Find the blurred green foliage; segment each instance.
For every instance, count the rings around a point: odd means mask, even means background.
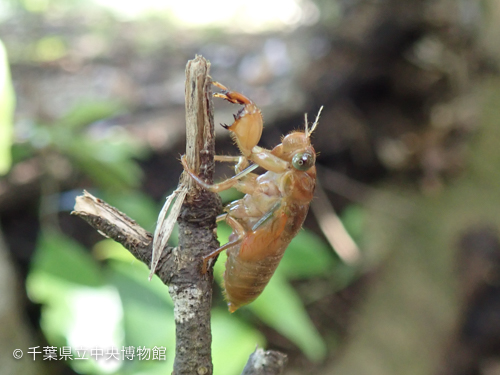
[[[103,119],[118,115],[122,110],[121,104],[116,102],[103,100],[97,101],[88,100],[80,103],[61,118],[51,123],[34,123],[26,124],[20,128],[18,136],[24,141],[15,146],[14,154],[17,162],[37,155],[44,157],[52,153],[66,159],[82,173],[89,177],[95,185],[105,190],[122,191],[138,187],[141,180],[142,172],[135,159],[146,157],[147,153],[146,147],[135,140],[121,127],[107,125]]]
[[[77,243],[60,233],[46,232],[40,238],[27,283],[28,292],[31,300],[44,305],[41,325],[51,345],[76,347],[78,328],[91,325],[87,330],[92,331],[92,326],[99,327],[98,322],[90,322],[77,311],[86,302],[86,315],[102,317],[115,337],[114,347],[131,346],[166,347],[167,361],[154,363],[147,361],[120,362],[120,368],[110,372],[118,374],[134,374],[138,372],[152,374],[164,372],[172,366],[175,346],[175,331],[172,303],[165,287],[157,277],[148,283],[148,268],[119,245],[108,238],[95,245],[91,255]],[[262,321],[295,343],[312,361],[323,360],[327,350],[324,341],[314,327],[298,295],[288,282],[290,276],[303,278],[325,276],[335,267],[335,261],[328,246],[311,234],[303,230],[294,241],[286,257],[264,292],[255,302],[244,308],[250,311]],[[237,314],[231,314],[222,306],[213,309],[213,355],[215,368],[222,374],[236,374],[241,370],[256,345],[265,345],[263,336]],[[80,371],[90,374],[110,373],[108,369],[95,364],[82,366],[79,361],[69,363]],[[102,305],[100,296],[120,304],[113,309],[122,313],[114,316],[103,310],[108,304]],[[215,270],[219,282],[223,271],[224,256],[220,257]],[[107,340],[96,331],[92,334],[96,344]],[[219,231],[223,237],[229,236],[229,228],[223,224]],[[317,258],[315,262],[302,262],[306,257]],[[138,201],[144,201],[145,197],[139,197]]]
[[[13,136],[13,119],[15,103],[15,97],[12,85],[6,51],[1,40],[0,41],[0,175],[7,173],[10,168],[12,161],[11,152],[11,148]]]
[[[62,57],[67,54],[67,49],[65,44],[62,38],[58,36],[47,36],[37,41],[35,48],[35,54],[34,59],[42,62],[49,61],[53,61],[58,59]]]
[[[500,228],[498,187],[500,183],[500,151],[498,144],[500,129],[497,122],[500,115],[500,79],[488,77],[487,81],[475,87],[481,94],[481,117],[478,121],[478,129],[469,143],[465,169],[462,174],[444,187],[439,193],[425,196],[410,186],[403,186],[399,183],[388,183],[384,185],[383,194],[372,195],[369,205],[372,209],[366,228],[366,239],[370,244],[365,253],[369,258],[384,262],[377,280],[377,287],[371,289],[364,299],[357,321],[357,327],[343,355],[327,373],[337,375],[393,375],[405,373],[420,375],[438,372],[443,369],[443,357],[437,354],[450,350],[450,343],[457,340],[457,323],[464,320],[464,311],[471,308],[464,305],[464,295],[474,290],[474,296],[484,292],[467,272],[457,270],[469,268],[476,275],[483,275],[485,268],[476,264],[478,254],[491,256],[487,245],[479,241],[469,245],[465,253],[461,243],[466,235],[480,228]],[[478,324],[485,330],[495,330],[486,323],[484,307],[473,310],[476,317],[467,319],[467,329],[475,343],[482,341],[479,329],[472,326]],[[393,197],[393,213],[389,214],[383,210],[387,205],[386,193]],[[488,279],[487,285],[492,287],[495,283]],[[484,299],[480,299],[481,307],[486,303]],[[491,261],[480,260],[491,266]],[[405,205],[396,204],[404,199]],[[469,288],[476,283],[476,289]]]

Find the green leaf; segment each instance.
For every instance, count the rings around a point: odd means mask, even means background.
[[[101,271],[98,264],[82,246],[68,237],[56,232],[43,232],[38,242],[36,252],[31,264],[30,276],[41,274],[48,275],[71,283],[89,286],[101,286],[103,282]]]
[[[124,308],[124,320],[125,346],[143,347],[150,348],[162,346],[166,348],[166,360],[134,361],[124,362],[124,373],[129,374],[145,373],[150,374],[159,374],[168,372],[173,365],[175,350],[175,327],[172,301],[169,296],[167,287],[157,278],[148,283],[148,271],[146,266],[139,267],[139,264],[114,260],[109,263],[108,274],[108,279],[119,291]]]
[[[125,262],[134,263],[138,260],[134,256],[119,243],[111,239],[105,239],[96,243],[93,248],[92,252],[97,259],[102,260],[119,260]],[[143,264],[142,261],[138,263]]]
[[[6,174],[10,169],[12,161],[11,150],[13,135],[13,120],[15,104],[15,96],[11,80],[7,56],[5,48],[2,42],[0,40],[0,175]]]
[[[37,41],[35,47],[35,51],[34,59],[38,61],[43,62],[53,61],[61,58],[67,54],[68,50],[67,46],[62,37],[56,35],[52,36],[46,36]]]
[[[265,342],[263,335],[257,330],[244,323],[233,314],[233,316],[226,310],[216,308],[212,310],[212,330],[213,334],[212,353],[215,374],[226,375],[233,375],[240,374],[244,367],[250,354],[254,351],[257,345],[263,346]]]
[[[147,150],[145,146],[128,134],[125,130],[118,127],[101,128],[99,132],[84,132],[81,128],[98,120],[112,116],[120,109],[120,105],[114,102],[106,101],[100,102],[88,101],[77,106],[65,116],[50,126],[39,126],[37,130],[41,133],[45,132],[49,143],[64,155],[73,159],[76,165],[92,179],[96,185],[115,190],[122,190],[126,188],[137,187],[140,183],[142,172],[135,159],[144,157]]]
[[[126,345],[153,347],[163,345],[170,343],[169,349],[175,348],[175,330],[173,308],[172,303],[168,296],[168,289],[164,284],[162,287],[164,296],[159,296],[158,291],[146,284],[137,282],[136,278],[129,275],[131,269],[130,265],[123,262],[115,261],[110,263],[108,271],[108,279],[119,291],[125,310]],[[146,273],[145,281],[148,281]]]
[[[92,288],[66,282],[60,279],[55,279],[48,276],[38,280],[47,291],[42,310],[41,327],[50,344],[57,347],[70,346],[75,357],[77,356],[76,349],[80,347],[91,348],[95,347],[105,349],[110,347],[121,348],[123,344],[123,311],[119,295],[114,288],[107,286]],[[105,374],[110,372],[108,363],[104,361],[96,363],[93,359],[81,361],[74,360],[67,363],[78,372],[88,374]],[[112,364],[118,368],[123,364],[117,361]],[[87,356],[91,353],[87,352]]]
[[[81,102],[55,123],[54,126],[63,127],[67,129],[78,129],[95,122],[99,120],[105,119],[115,115],[124,107],[121,104],[115,101],[107,100],[92,100],[88,99]]]
[[[320,361],[325,358],[327,351],[326,345],[309,318],[302,302],[296,292],[282,275],[277,272],[273,277],[260,296],[253,302],[246,307],[256,314],[261,320],[296,344],[311,361]]]
[[[19,143],[15,142],[17,143],[12,144],[11,151],[12,157],[12,161],[14,164],[21,161],[31,158],[35,156],[35,151],[28,142]]]
[[[120,142],[111,142],[104,140],[96,141],[86,137],[82,137],[73,141],[69,146],[65,146],[63,153],[67,154],[73,158],[78,166],[99,186],[116,190],[122,190],[127,187],[136,187],[140,184],[142,173],[140,168],[133,158],[138,156],[139,152],[133,144],[129,143],[124,140]]]
[[[119,348],[123,345],[123,310],[119,295],[114,287],[104,284],[102,275],[98,265],[83,248],[75,242],[58,233],[45,232],[40,238],[26,284],[29,297],[34,301],[43,305],[40,325],[50,344],[59,347],[67,345],[72,348],[75,357],[75,349],[79,347],[99,347],[104,349],[113,346]],[[97,374],[110,373],[105,368],[105,364],[96,362],[92,360],[72,361],[68,363],[78,371],[89,374]]]
[[[242,198],[243,194],[234,188],[230,188],[232,189],[225,190],[219,193],[220,196],[222,201],[223,205],[225,205],[231,202]]]
[[[307,278],[329,274],[339,261],[334,255],[333,251],[329,245],[314,234],[306,230],[302,230],[292,241],[288,247],[280,264],[277,272],[281,272],[288,278],[292,279]]]
[[[221,252],[214,267],[214,276],[219,285],[223,286],[223,275],[225,268],[225,264],[227,257],[226,252]],[[221,246],[228,242],[228,238],[232,231],[231,227],[224,222],[219,222],[217,228],[217,236]]]
[[[343,211],[341,216],[341,220],[345,227],[348,232],[352,237],[358,244],[363,241],[363,235],[365,228],[366,209],[358,205],[351,204]]]
[[[138,260],[127,250],[120,244],[110,239],[99,241],[93,248],[93,252],[98,254],[109,260],[109,265],[108,270],[112,270],[112,273],[118,273],[126,275],[128,279],[137,285],[133,287],[139,294],[140,298],[144,298],[143,290],[155,294],[148,297],[162,302],[161,303],[172,307],[172,301],[165,285],[158,277],[153,278],[149,282],[149,269],[144,263]]]

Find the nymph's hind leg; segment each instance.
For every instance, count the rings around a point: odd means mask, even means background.
[[[242,225],[235,219],[227,214],[225,214],[225,221],[232,227],[234,231],[237,235],[236,239],[229,242],[210,253],[204,256],[203,259],[202,273],[207,273],[207,268],[208,262],[210,259],[215,257],[222,252],[234,246],[238,245],[242,242],[246,232]],[[222,216],[221,214],[218,218]]]

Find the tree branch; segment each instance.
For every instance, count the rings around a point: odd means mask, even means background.
[[[179,225],[179,247],[164,249],[155,272],[165,284],[169,285],[169,292],[174,302],[174,312],[176,324],[176,353],[173,372],[177,375],[188,374],[212,375],[210,314],[213,276],[211,272],[205,274],[201,273],[201,256],[216,249],[219,245],[215,236],[216,216],[221,212],[221,202],[218,195],[198,188],[184,175],[181,180],[189,189],[178,219]],[[210,64],[200,55],[193,60],[189,61],[186,68],[186,91],[187,161],[190,167],[211,183],[213,178],[215,148],[211,86],[209,74]],[[135,256],[149,266],[151,264],[153,236],[124,214],[85,191],[84,195],[77,198],[73,214],[80,216],[101,233],[119,242]]]
[[[222,209],[220,197],[216,194],[198,188],[184,172],[182,184],[189,189],[178,219],[179,227],[179,250],[176,255],[177,269],[170,279],[169,291],[174,302],[174,313],[176,324],[176,355],[174,365],[174,374],[212,374],[210,315],[213,277],[212,272],[201,274],[202,256],[218,248],[219,244],[216,237],[216,218]],[[215,146],[211,84],[209,73],[210,64],[202,57],[198,56],[193,60],[189,61],[186,68],[186,120],[187,134],[186,155],[188,165],[211,184],[213,178]]]
[[[85,191],[83,195],[77,197],[72,215],[77,215],[86,221],[103,235],[120,243],[138,259],[147,264],[150,264],[152,251],[152,234],[146,231],[126,215],[102,200]]]
[[[211,338],[210,315],[213,277],[211,268],[205,275],[201,273],[202,256],[218,248],[219,244],[216,238],[216,217],[221,211],[221,201],[218,195],[200,188],[184,173],[180,184],[189,188],[178,219],[179,227],[179,246],[175,248],[164,248],[155,272],[168,287],[174,303],[174,313],[176,325],[176,352],[174,364],[174,375],[190,374],[210,375],[214,372],[211,357]],[[213,183],[214,159],[215,150],[211,80],[209,74],[210,63],[198,55],[194,60],[189,61],[186,68],[186,117],[187,135],[186,156],[188,165],[209,183]],[[77,197],[73,214],[81,217],[102,234],[120,243],[136,257],[150,267],[152,256],[153,236],[120,211],[85,191],[82,196]],[[286,356],[277,352],[264,352],[259,349],[251,357],[244,371],[244,375],[268,375],[281,373],[286,361]]]

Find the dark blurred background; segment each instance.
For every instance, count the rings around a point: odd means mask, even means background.
[[[289,354],[286,374],[399,375],[500,375],[500,193],[500,88],[499,69],[500,6],[497,1],[435,0],[290,0],[239,2],[210,1],[0,0],[0,123],[0,374],[170,374],[174,351],[173,308],[165,286],[157,279],[147,282],[147,268],[112,241],[104,238],[80,219],[69,215],[76,197],[84,188],[122,210],[151,232],[165,197],[176,187],[182,168],[178,159],[185,149],[184,66],[199,53],[211,62],[211,77],[253,99],[263,112],[265,127],[260,146],[271,148],[280,142],[282,135],[304,126],[304,112],[311,122],[322,104],[325,108],[312,141],[318,153],[318,189],[303,230],[292,243],[271,283],[259,299],[231,316],[227,311],[219,286],[214,288],[213,343],[215,374],[238,375],[256,344]],[[46,360],[44,348],[71,349],[90,348],[165,347],[166,360]],[[237,155],[237,149],[222,127],[217,126],[217,153]],[[216,99],[216,123],[230,123],[238,107]],[[231,175],[232,170],[221,164],[217,166],[217,180]],[[229,228],[219,227],[220,242],[228,240]],[[226,203],[238,198],[236,191],[222,194]],[[13,358],[15,348],[24,351],[23,359]],[[224,261],[219,259],[215,273],[220,277]],[[37,345],[40,355],[27,354]]]

